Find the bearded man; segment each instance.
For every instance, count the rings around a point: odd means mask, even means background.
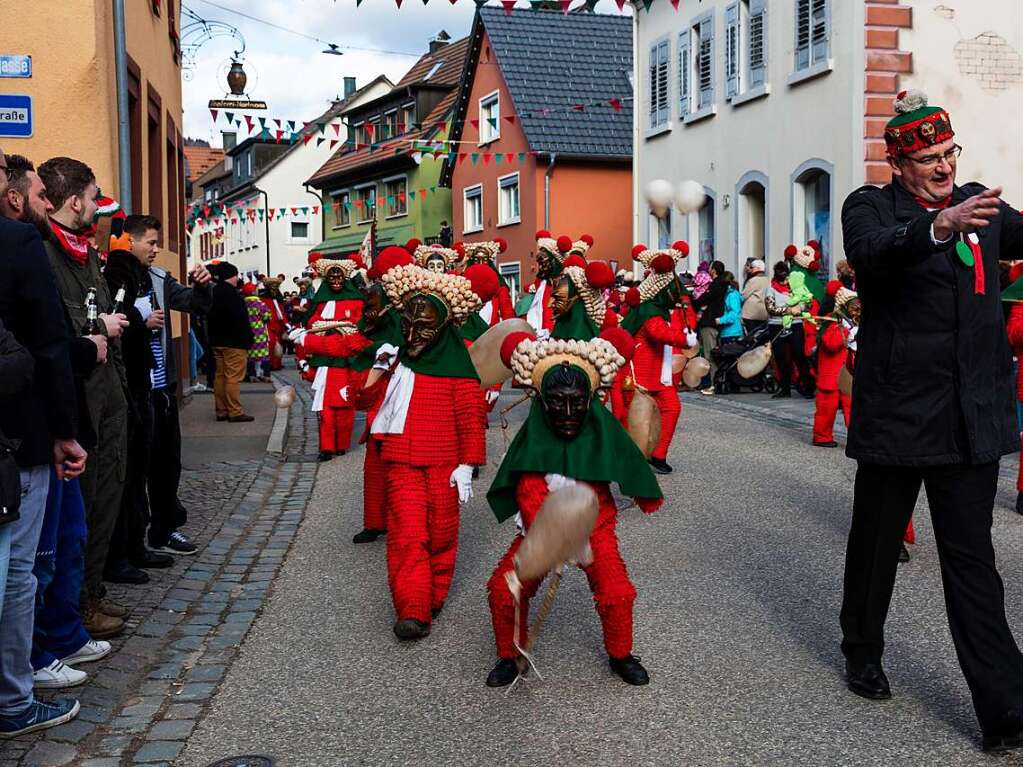
[[[896,115],[884,131],[893,181],[882,188],[863,187],[846,199],[842,216],[845,251],[855,274],[862,306],[847,454],[858,461],[852,523],[848,543],[841,622],[849,690],[863,697],[886,700],[892,693],[881,665],[884,623],[893,589],[901,541],[923,484],[930,505],[952,637],[983,733],[984,750],[1002,750],[1023,745],[1023,659],[1005,619],[1003,585],[995,564],[990,527],[1002,456],[1020,449],[1013,405],[1011,360],[998,289],[998,261],[1023,251],[1023,217],[1000,200],[1001,188],[955,184],[960,153],[947,111],[927,104],[924,94],[903,92],[895,104]]]

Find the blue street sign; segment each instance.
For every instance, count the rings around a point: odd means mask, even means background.
[[[32,101],[31,96],[10,94],[4,95],[0,93],[0,137],[8,137],[27,138],[33,136],[33,124]]]
[[[31,78],[32,74],[32,60],[30,55],[16,55],[0,54],[0,78]]]

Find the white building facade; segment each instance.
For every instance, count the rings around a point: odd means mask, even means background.
[[[657,2],[636,14],[636,150],[634,174],[636,240],[659,246],[684,238],[691,246],[690,269],[703,260],[719,259],[740,278],[747,258],[779,261],[787,244],[817,239],[823,246],[823,266],[831,275],[843,254],[840,215],[844,198],[861,184],[889,182],[882,132],[899,89],[920,88],[950,110],[959,141],[967,148],[960,161],[960,179],[1006,185],[1006,199],[1023,204],[1023,166],[1009,146],[1015,137],[1010,116],[1021,111],[1023,12],[1014,0],[950,0],[895,3],[858,0],[704,0],[698,4]],[[662,220],[651,215],[643,191],[652,179],[695,180],[705,187],[708,201],[701,211],[683,216],[676,210]]]

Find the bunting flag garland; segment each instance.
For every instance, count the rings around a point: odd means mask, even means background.
[[[529,9],[534,12],[547,9],[549,0],[523,0],[529,3]],[[515,10],[519,0],[500,0],[507,15],[511,15]],[[568,15],[574,0],[557,0],[563,14]],[[577,7],[585,7],[591,10],[597,0],[586,0]],[[648,13],[655,0],[642,0],[645,9]],[[624,11],[626,0],[615,0],[620,12]],[[672,6],[677,12],[681,0],[670,0]],[[397,8],[401,9],[404,0],[394,0]],[[355,0],[356,8],[360,8],[364,0]],[[429,0],[423,0],[423,6],[429,5]],[[457,4],[458,0],[448,0],[453,5]]]

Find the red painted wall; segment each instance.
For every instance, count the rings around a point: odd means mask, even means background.
[[[515,107],[485,32],[469,98],[469,104],[458,152],[469,155],[473,153],[514,154],[513,161],[484,163],[482,158],[474,165],[469,157],[456,164],[452,176],[453,227],[456,239],[467,241],[491,240],[500,237],[508,241],[510,247],[499,259],[501,263],[519,262],[523,284],[529,285],[535,275],[535,234],[538,229],[549,228],[555,238],[564,233],[575,240],[587,232],[596,240],[589,256],[619,261],[619,268],[631,267],[631,164],[583,163],[576,161],[557,161],[551,178],[551,217],[549,227],[544,226],[544,182],[548,159],[527,156],[520,164],[517,153],[530,151],[526,137],[518,122],[511,123],[504,118],[515,113]],[[520,220],[518,224],[498,226],[499,177],[519,172]],[[479,100],[496,91],[500,94],[500,138],[484,146],[479,145],[479,129],[469,121],[479,119]],[[483,231],[469,234],[464,233],[464,189],[477,184],[483,187]]]

